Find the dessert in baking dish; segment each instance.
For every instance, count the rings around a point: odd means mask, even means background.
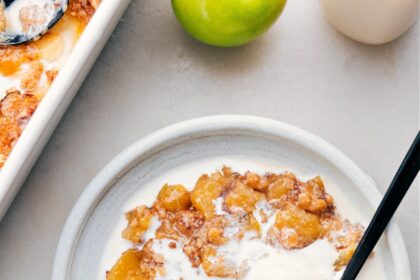
[[[1,169],[26,125],[58,73],[99,4],[101,0],[70,0],[68,8],[65,14],[56,25],[38,40],[27,44],[16,46],[0,46],[0,169]],[[0,7],[0,31],[6,29],[8,25],[3,8]]]
[[[132,243],[132,248],[125,251],[106,275],[106,280],[181,279],[338,279],[352,256],[364,230],[362,225],[348,221],[336,213],[333,197],[326,192],[322,179],[318,176],[305,182],[298,179],[294,174],[287,172],[279,174],[269,173],[262,175],[250,172],[242,174],[234,172],[228,166],[210,175],[202,175],[191,190],[182,185],[163,185],[151,207],[141,205],[126,213],[127,225],[121,236]]]

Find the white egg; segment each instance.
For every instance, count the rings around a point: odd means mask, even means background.
[[[330,22],[341,32],[345,35],[355,40],[369,44],[382,44],[394,40],[408,30],[415,22],[418,16],[419,0],[321,0],[322,5]]]

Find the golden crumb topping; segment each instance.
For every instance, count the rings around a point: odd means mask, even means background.
[[[100,1],[96,0],[71,0],[69,4],[68,11],[72,16],[76,17],[82,21],[86,23],[88,22],[93,15],[97,6],[99,5]]]
[[[47,81],[48,79],[48,83],[50,86],[55,79],[58,74],[58,70],[56,69],[51,69],[53,70],[48,70],[44,73],[46,73]]]
[[[22,94],[18,91],[11,91],[0,102],[0,169],[4,163],[22,132],[23,129],[36,109],[39,102],[39,100],[36,96],[29,94]]]

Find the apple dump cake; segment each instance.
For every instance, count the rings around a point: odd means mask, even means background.
[[[306,279],[303,271],[310,270],[312,279],[338,279],[353,254],[364,231],[363,226],[357,223],[353,223],[336,213],[333,197],[326,192],[323,181],[319,176],[305,182],[298,179],[293,173],[285,172],[280,174],[268,173],[261,175],[249,171],[243,174],[235,173],[228,166],[210,175],[201,175],[190,192],[184,185],[163,185],[151,207],[141,205],[126,213],[127,225],[121,236],[132,243],[131,248],[125,251],[106,274],[106,280],[193,279],[211,279],[216,278],[239,279],[275,279],[273,275],[281,276],[285,279]],[[293,271],[293,277],[288,276],[287,271]]]
[[[35,110],[57,75],[61,67],[70,53],[82,32],[98,6],[100,0],[70,0],[66,13],[54,27],[42,36],[39,40],[17,46],[0,46],[0,169],[4,164],[12,149]],[[28,28],[28,19],[36,20],[36,5],[32,11],[24,10],[20,10],[22,28]],[[0,31],[5,31],[10,23],[6,19],[4,8],[0,5]]]

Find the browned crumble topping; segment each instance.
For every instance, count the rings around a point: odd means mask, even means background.
[[[151,223],[153,215],[150,209],[144,206],[140,206],[126,213],[126,218],[128,221],[128,227],[124,230],[122,234],[125,239],[129,240],[134,243],[141,243],[143,242],[141,238],[143,234],[147,230]]]
[[[151,239],[145,244],[143,248],[140,252],[140,262],[139,267],[142,274],[146,279],[154,279],[158,273],[163,276],[165,274],[164,265],[164,261],[163,257],[155,253],[152,248],[152,244],[153,240]]]
[[[16,123],[18,126],[22,127],[26,125],[30,117],[36,109],[39,101],[37,97],[30,94],[22,94],[17,91],[9,92],[0,102],[0,110],[1,116],[7,118],[11,121]]]
[[[86,23],[88,22],[93,15],[95,11],[95,6],[97,6],[100,1],[90,0],[92,1],[86,0],[71,0],[69,4],[68,11],[72,16],[76,17],[82,21]]]
[[[174,240],[168,246],[173,249],[180,245],[184,253],[190,260],[192,267],[201,267],[208,276],[239,279],[247,273],[247,267],[238,266],[221,252],[217,251],[220,245],[226,244],[231,238],[241,240],[246,232],[253,232],[256,238],[261,238],[261,225],[254,215],[257,203],[264,202],[269,204],[271,210],[258,209],[262,223],[267,223],[269,217],[273,217],[274,221],[263,241],[272,246],[288,250],[304,248],[319,239],[325,238],[336,245],[339,256],[332,266],[338,271],[348,263],[363,233],[363,226],[346,221],[342,222],[339,216],[335,214],[335,208],[332,197],[326,193],[322,179],[318,176],[306,182],[301,181],[293,174],[288,172],[280,174],[267,173],[263,176],[248,171],[242,175],[231,171],[228,167],[209,175],[201,175],[191,193],[183,185],[163,185],[152,207],[141,206],[125,214],[128,221],[127,227],[123,232],[123,237],[134,243],[136,248],[124,252],[119,260],[107,274],[107,280],[143,279],[148,280],[155,279],[156,273],[164,271],[164,262],[158,264],[155,274],[143,272],[144,261],[142,255],[145,251],[149,253],[153,239],[143,241],[142,236],[150,227],[153,216],[162,223],[155,233],[156,239],[167,239]],[[223,215],[217,214],[214,202],[217,198],[222,200]],[[225,229],[234,226],[237,231],[231,236],[226,236]]]
[[[46,74],[47,79],[49,84],[53,84],[52,83],[55,79],[58,74],[59,71],[56,69],[51,69],[53,70],[48,70],[45,72]]]
[[[0,169],[4,164],[4,163],[27,123],[37,107],[39,100],[36,96],[29,94],[22,94],[18,91],[11,91],[0,102]]]
[[[28,64],[29,68],[23,72],[21,80],[21,88],[29,90],[33,90],[37,87],[42,75],[44,71],[44,66],[42,62],[38,61],[33,61]]]

